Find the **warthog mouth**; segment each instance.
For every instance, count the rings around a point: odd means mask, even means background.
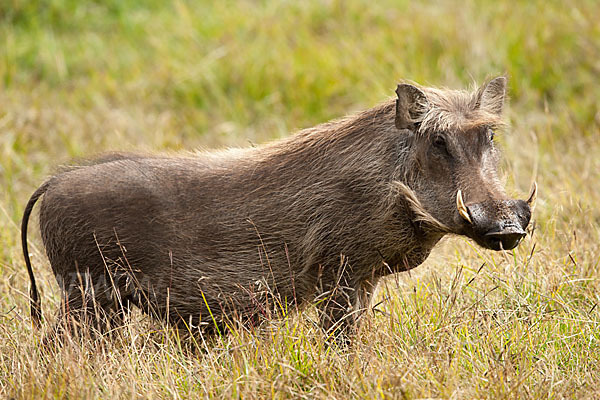
[[[485,248],[497,251],[506,250],[511,250],[517,247],[526,235],[526,233],[522,228],[515,225],[516,226],[511,226],[504,229],[486,233],[481,236],[474,239],[478,244]]]

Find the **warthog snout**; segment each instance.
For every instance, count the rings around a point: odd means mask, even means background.
[[[529,200],[491,200],[465,205],[461,191],[457,192],[457,211],[467,227],[467,235],[471,237],[482,246],[494,250],[510,250],[516,247],[526,235],[526,229],[529,224],[537,192],[537,186],[534,182]]]

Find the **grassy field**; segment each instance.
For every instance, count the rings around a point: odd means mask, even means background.
[[[380,1],[269,1],[3,0],[0,11],[0,398],[185,398],[196,397],[223,398],[600,398],[600,111],[600,26],[598,1]],[[422,84],[463,88],[500,72],[509,75],[510,106],[506,115],[511,127],[499,139],[506,157],[502,167],[509,192],[524,198],[534,177],[540,186],[534,234],[514,251],[503,254],[483,250],[464,238],[450,238],[439,245],[424,266],[386,280],[377,293],[378,312],[368,315],[351,349],[328,348],[311,310],[271,323],[255,331],[238,330],[227,336],[192,345],[140,315],[134,315],[122,338],[95,350],[74,344],[57,351],[40,348],[40,333],[31,327],[28,306],[28,279],[21,253],[18,225],[29,194],[61,163],[105,150],[163,151],[249,145],[288,135],[296,130],[375,105],[391,96],[399,79],[409,79]],[[31,230],[32,258],[49,324],[61,298],[35,228]]]

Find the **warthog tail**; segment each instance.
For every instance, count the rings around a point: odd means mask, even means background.
[[[37,200],[45,193],[49,186],[50,181],[47,181],[39,187],[33,194],[27,204],[23,216],[21,226],[21,233],[22,247],[26,265],[28,270],[31,285],[30,290],[30,301],[31,315],[34,326],[39,327],[41,326],[42,315],[41,310],[41,303],[29,255],[27,239],[27,233],[28,221],[32,210]]]

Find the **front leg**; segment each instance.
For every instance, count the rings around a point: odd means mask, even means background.
[[[338,284],[327,287],[317,298],[317,307],[321,326],[328,335],[336,337],[341,336],[347,336],[353,332],[355,324],[355,319],[354,315],[357,302],[357,292],[355,288],[349,285]]]
[[[338,340],[347,343],[349,336],[356,333],[356,328],[360,318],[368,308],[377,283],[376,278],[362,280],[357,282],[351,278],[350,274],[346,273],[338,276],[333,284],[325,285],[321,285],[320,295],[318,297],[318,308],[321,326],[329,336],[333,336]]]
[[[368,309],[369,311],[371,301],[377,285],[379,278],[375,277],[371,277],[373,278],[363,280],[359,284],[357,288],[357,303],[356,307],[357,313],[356,319],[358,320]]]

